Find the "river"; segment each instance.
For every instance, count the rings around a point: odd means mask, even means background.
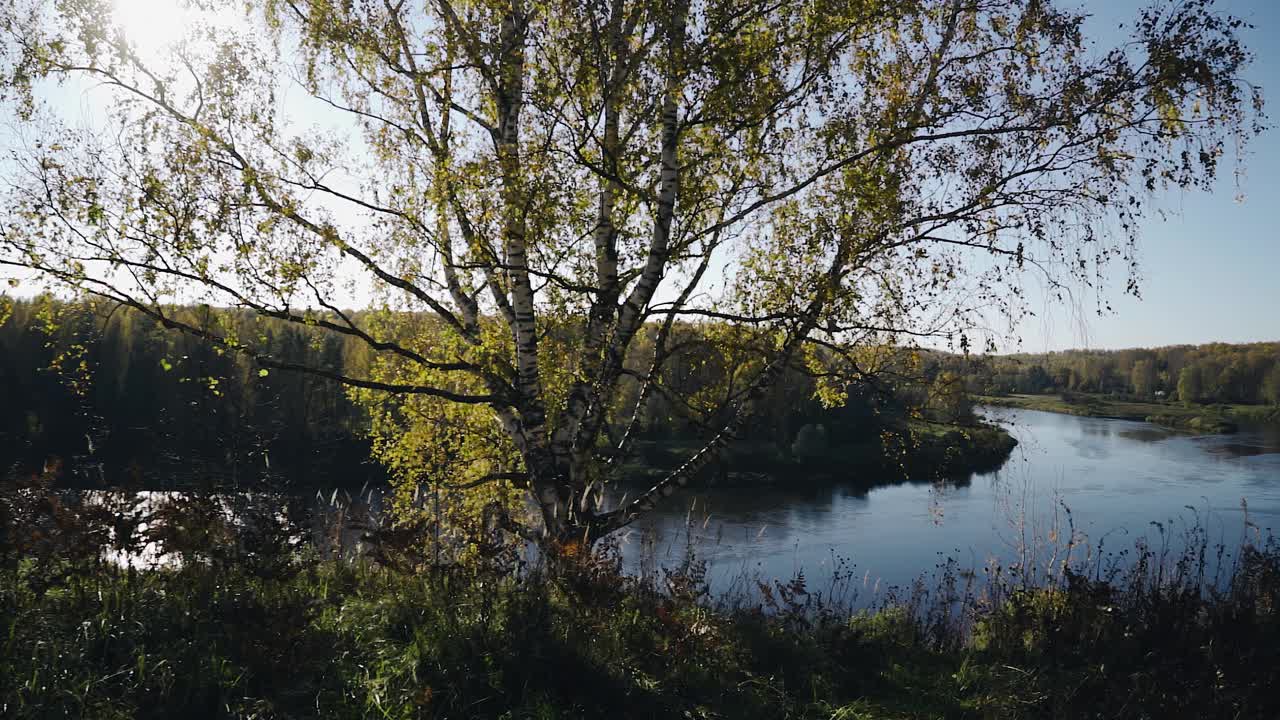
[[[1007,426],[1020,443],[1002,469],[946,484],[906,482],[865,489],[867,482],[788,490],[785,479],[766,489],[714,488],[675,496],[619,539],[628,565],[679,563],[690,546],[708,566],[707,580],[714,592],[751,589],[755,579],[788,578],[803,570],[811,588],[829,582],[836,572],[851,577],[864,600],[907,585],[951,557],[963,569],[979,570],[993,560],[1007,564],[1034,547],[1044,556],[1051,547],[1063,548],[1073,526],[1078,560],[1089,545],[1101,561],[1146,535],[1158,547],[1161,525],[1174,543],[1191,524],[1206,528],[1211,542],[1237,548],[1250,521],[1249,533],[1265,535],[1280,519],[1280,431],[1247,431],[1232,435],[1194,436],[1171,432],[1147,423],[1082,417],[1035,411],[988,408],[986,416]]]
[[[905,481],[886,485],[877,478],[850,477],[844,484],[796,483],[790,488],[785,477],[766,487],[717,487],[678,494],[616,537],[626,567],[634,573],[679,565],[689,551],[707,566],[707,582],[714,595],[755,594],[756,580],[788,580],[803,571],[810,589],[824,590],[839,575],[846,601],[866,605],[929,574],[943,562],[954,559],[958,569],[978,572],[993,563],[1008,565],[1028,556],[1044,561],[1076,539],[1071,558],[1079,561],[1091,550],[1098,569],[1145,536],[1159,547],[1161,529],[1174,546],[1189,526],[1206,528],[1210,543],[1237,549],[1246,532],[1261,538],[1280,525],[1280,429],[1198,436],[1171,432],[1147,423],[988,407],[983,414],[1007,427],[1019,441],[1009,461],[999,470],[945,483]],[[316,494],[316,512],[329,518],[319,526],[337,529],[343,546],[355,551],[368,520],[381,515],[381,490],[362,493],[328,492]],[[167,562],[150,545],[141,555],[121,562]],[[239,503],[223,498],[230,517],[254,497],[238,495]],[[173,493],[143,492],[147,504]],[[331,536],[317,530],[317,541]]]

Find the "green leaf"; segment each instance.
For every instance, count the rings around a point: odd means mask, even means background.
[[[263,368],[258,371],[258,376],[261,377],[266,377],[270,374],[269,373],[268,369]]]

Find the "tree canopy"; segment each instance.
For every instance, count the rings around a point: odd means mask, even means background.
[[[273,369],[310,372],[345,384],[373,409],[375,450],[407,478],[527,488],[541,512],[539,534],[555,543],[594,539],[627,524],[681,487],[742,429],[764,391],[789,367],[805,367],[823,380],[818,392],[829,402],[874,371],[876,349],[908,339],[965,349],[985,339],[992,313],[1014,319],[1027,310],[1020,278],[1035,271],[1054,289],[1103,282],[1117,266],[1136,293],[1138,218],[1165,187],[1210,188],[1224,154],[1258,130],[1262,99],[1238,74],[1250,58],[1236,36],[1243,23],[1202,0],[1157,3],[1136,17],[1125,45],[1100,50],[1083,34],[1084,15],[1043,0],[603,0],[559,2],[524,0],[289,0],[194,2],[204,9],[248,8],[243,22],[195,26],[161,58],[142,52],[113,20],[109,0],[8,0],[3,9],[5,94],[25,138],[9,164],[0,263],[35,270],[43,283],[103,297]],[[600,489],[626,454],[635,423],[667,363],[680,354],[678,321],[727,320],[716,333],[721,353],[740,359],[727,392],[682,401],[722,403],[721,426],[685,464],[616,508],[600,507]],[[186,301],[231,306],[360,341],[375,355],[367,374],[352,375],[284,360],[240,327],[196,325],[168,309]],[[43,98],[43,87],[84,76],[111,97],[108,116],[90,128],[68,124]],[[638,362],[631,350],[642,336],[653,350]],[[357,315],[344,309],[357,302],[378,310]],[[338,127],[305,127],[314,117]]]
[[[1144,399],[1176,396],[1187,402],[1258,404],[1280,404],[1280,342],[1231,345],[1220,343],[1197,346],[1182,345],[1148,349],[1138,348],[1119,350],[1072,350],[1053,353],[982,357],[962,368],[970,390],[979,393],[1010,393],[1080,392],[1129,395]]]

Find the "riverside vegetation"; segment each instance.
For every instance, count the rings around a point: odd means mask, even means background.
[[[968,575],[949,560],[912,586],[861,599],[859,579],[837,569],[829,579],[798,576],[786,582],[755,580],[753,593],[712,598],[704,581],[706,567],[694,557],[662,573],[621,574],[617,554],[606,548],[555,577],[521,562],[512,549],[494,546],[448,565],[422,566],[405,553],[383,563],[323,556],[298,543],[287,513],[271,511],[234,525],[198,497],[174,502],[148,527],[138,524],[128,492],[91,504],[39,481],[4,486],[0,501],[0,714],[13,718],[315,717],[668,718],[1264,718],[1280,712],[1280,548],[1271,537],[1249,532],[1232,554],[1213,544],[1200,526],[1109,556],[1068,543],[1057,557]],[[175,559],[165,566],[128,567],[104,560],[103,547],[126,550],[155,541]]]
[[[1138,348],[1115,351],[1082,351],[983,357],[965,361],[957,370],[964,375],[966,388],[984,404],[1097,417],[1147,421],[1177,430],[1207,433],[1235,432],[1240,425],[1280,425],[1280,343],[1184,345],[1149,349]]]
[[[1049,395],[1014,394],[998,396],[976,396],[976,401],[987,405],[1044,411],[1092,417],[1141,421],[1145,421],[1171,429],[1191,432],[1218,434],[1236,432],[1241,424],[1280,424],[1280,407],[1219,404],[1209,405],[1189,405],[1172,402],[1147,401],[1111,396],[1068,393]]]
[[[62,457],[63,483],[83,487],[104,487],[125,481],[148,488],[356,487],[389,483],[388,469],[370,461],[371,409],[322,378],[296,373],[257,372],[244,357],[220,351],[191,336],[166,332],[154,319],[128,308],[42,299],[14,301],[0,328],[0,418],[0,473],[39,471],[50,457]],[[1004,429],[979,421],[955,374],[944,371],[940,355],[885,350],[877,383],[849,386],[839,407],[828,407],[814,397],[818,381],[799,368],[789,370],[759,402],[763,412],[698,479],[719,483],[818,482],[855,475],[879,479],[942,478],[999,467],[1015,444]],[[623,467],[624,478],[640,481],[675,467],[699,447],[725,413],[716,397],[732,391],[733,358],[718,357],[712,338],[724,325],[676,324],[671,332],[684,346],[661,376],[669,394],[650,397],[636,423],[636,456]],[[171,309],[197,323],[235,325],[239,334],[257,333],[275,357],[347,374],[363,374],[372,361],[362,345],[282,321],[259,324],[246,314],[202,306]],[[636,359],[653,350],[651,336],[637,340]],[[696,404],[675,400],[685,396],[700,399]],[[623,399],[635,403],[636,386]]]

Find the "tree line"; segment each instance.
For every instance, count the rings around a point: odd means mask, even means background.
[[[98,302],[65,302],[45,296],[11,302],[0,328],[0,458],[2,471],[45,469],[49,462],[62,463],[65,476],[89,487],[133,482],[148,486],[253,486],[268,482],[290,486],[359,485],[400,473],[410,485],[455,476],[457,463],[474,462],[477,456],[439,440],[444,435],[414,436],[411,425],[423,421],[413,407],[390,396],[358,393],[318,374],[259,368],[245,356],[228,352],[192,334],[169,332],[158,320],[127,306]],[[788,367],[774,386],[758,400],[761,415],[741,432],[740,443],[788,460],[820,433],[822,445],[876,442],[885,431],[905,431],[908,420],[969,425],[975,421],[960,375],[946,368],[944,356],[905,349],[882,348],[862,354],[863,379],[836,385],[799,362]],[[609,443],[628,430],[650,444],[685,447],[704,441],[731,410],[739,379],[767,361],[768,338],[758,331],[717,321],[674,324],[670,332],[671,358],[642,399],[642,384],[633,377],[623,386],[619,403],[643,406],[634,427],[612,425],[604,431]],[[278,359],[339,374],[366,373],[375,359],[363,343],[319,331],[312,326],[262,318],[251,313],[207,306],[172,308],[171,312],[193,326],[253,339]],[[659,328],[649,326],[633,350],[635,362],[653,353]],[[352,314],[376,324],[369,312]]]
[[[975,358],[964,365],[965,382],[971,391],[980,394],[1081,392],[1128,396],[1143,399],[1175,399],[1188,403],[1280,404],[1280,341],[1244,344],[1215,343],[1202,345],[1181,345],[1148,349],[1100,350],[1081,350]]]
[[[262,370],[193,336],[169,332],[145,315],[105,304],[65,303],[42,298],[12,302],[10,317],[0,325],[0,443],[2,470],[45,469],[51,463],[63,463],[66,476],[79,484],[96,485],[135,482],[149,486],[255,484],[265,479],[288,484],[305,484],[321,475],[326,483],[359,484],[377,472],[368,466],[368,445],[361,434],[365,414],[332,384],[316,376]],[[353,349],[338,339],[309,332],[305,326],[254,322],[249,316],[205,307],[182,308],[181,314],[198,326],[234,326],[243,334],[251,333],[280,357],[296,362],[304,360],[337,370],[354,361]]]

